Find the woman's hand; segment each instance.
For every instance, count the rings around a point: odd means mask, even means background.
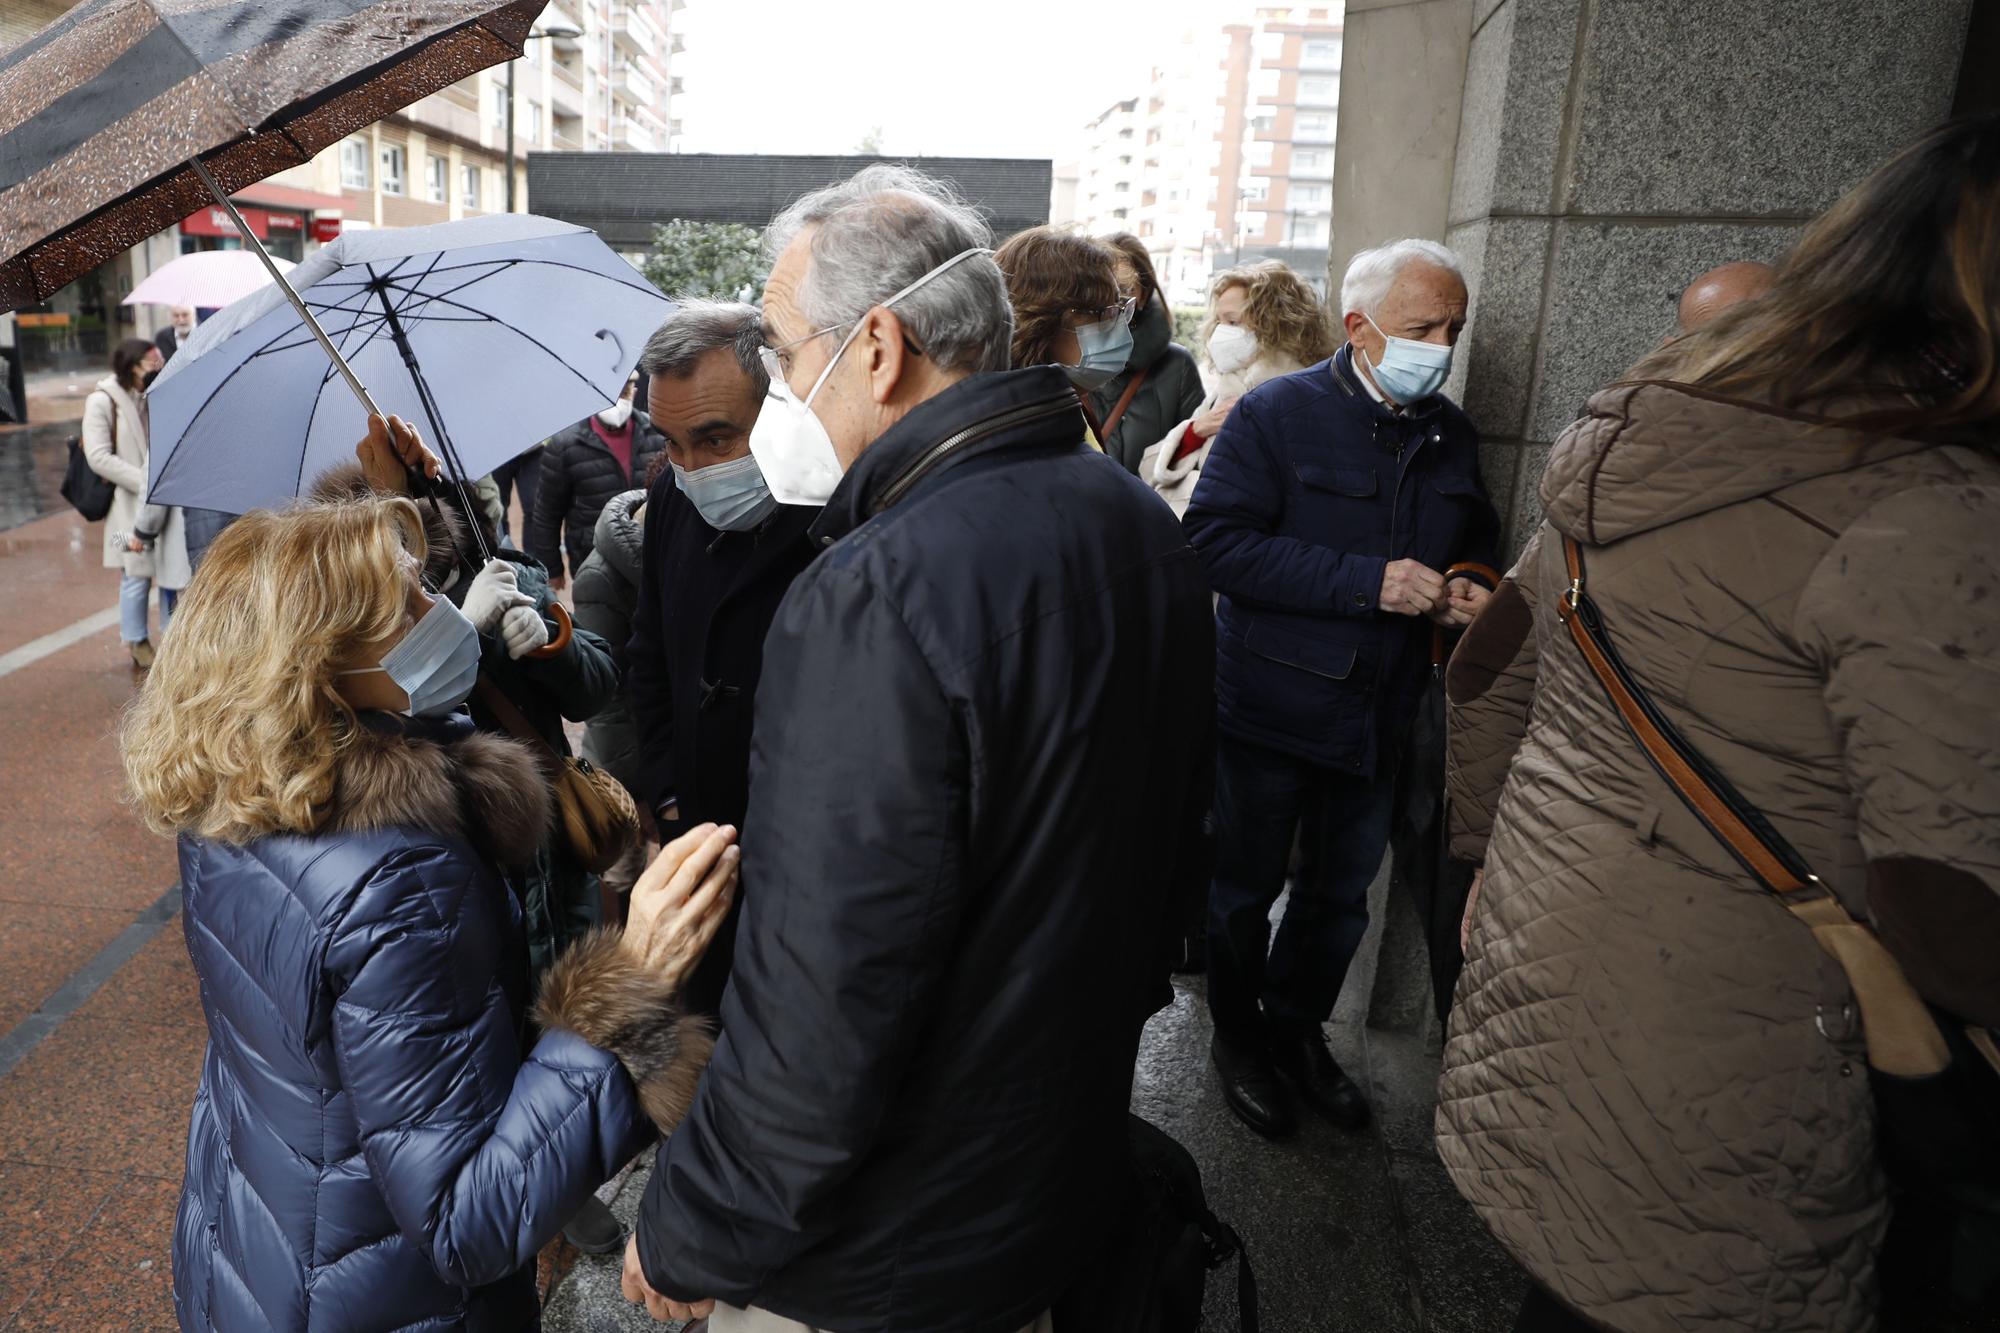
[[[393,415],[384,420],[380,415],[370,415],[368,435],[356,446],[356,454],[371,489],[392,494],[408,494],[407,467],[420,467],[425,475],[434,480],[440,475],[440,461],[424,445],[414,428]]]
[[[641,875],[632,892],[623,944],[640,957],[644,966],[662,975],[677,988],[700,960],[726,916],[735,893],[740,865],[740,848],[735,846],[736,828],[703,823],[668,844]]]
[[[1221,430],[1230,412],[1238,401],[1238,396],[1233,395],[1220,400],[1210,409],[1200,413],[1192,419],[1191,427],[1203,440],[1212,440]]]
[[[142,553],[147,550],[147,545],[142,539],[135,535],[127,538],[125,549],[132,553]]]

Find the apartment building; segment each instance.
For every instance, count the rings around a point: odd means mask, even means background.
[[[1256,7],[1247,20],[1184,32],[1152,73],[1142,94],[1113,103],[1083,130],[1073,194],[1056,201],[1055,216],[1098,235],[1127,230],[1144,240],[1172,300],[1190,305],[1201,300],[1213,271],[1269,257],[1282,258],[1323,289],[1331,213],[1332,166],[1341,48],[1341,9],[1336,5]]]

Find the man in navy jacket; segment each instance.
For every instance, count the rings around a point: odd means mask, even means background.
[[[1279,1138],[1297,1127],[1286,1079],[1313,1108],[1345,1128],[1365,1124],[1368,1106],[1327,1050],[1323,1032],[1367,923],[1367,890],[1381,864],[1390,831],[1393,761],[1424,684],[1434,628],[1466,625],[1487,597],[1483,587],[1447,573],[1457,563],[1493,564],[1499,521],[1479,479],[1476,431],[1463,412],[1440,393],[1466,313],[1467,293],[1455,255],[1431,241],[1402,241],[1356,256],[1340,291],[1347,342],[1330,360],[1264,384],[1240,400],[1217,436],[1184,522],[1219,598],[1217,621],[1216,865],[1209,906],[1209,1001],[1215,1025],[1214,1056],[1230,1108],[1257,1132]],[[1285,917],[1272,940],[1267,918],[1283,888],[1295,833],[1303,851]]]

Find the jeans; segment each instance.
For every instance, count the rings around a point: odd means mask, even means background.
[[[1302,760],[1224,736],[1218,739],[1215,797],[1216,867],[1209,898],[1208,999],[1218,1038],[1243,1050],[1261,1050],[1270,1038],[1293,1038],[1317,1032],[1329,1018],[1368,923],[1367,894],[1385,855],[1390,830],[1394,783],[1387,777],[1359,779],[1335,773]],[[1284,917],[1272,939],[1268,915],[1283,890],[1295,832],[1301,834],[1302,856]]]
[[[121,576],[119,599],[121,641],[129,644],[147,641],[150,637],[148,622],[148,599],[153,585],[150,578],[125,574]],[[162,587],[159,591],[161,635],[165,634],[177,597],[177,591]]]

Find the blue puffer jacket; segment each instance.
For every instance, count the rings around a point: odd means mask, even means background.
[[[1217,725],[1226,734],[1358,777],[1372,776],[1413,712],[1430,661],[1431,621],[1379,611],[1377,604],[1386,565],[1408,557],[1441,572],[1457,562],[1495,563],[1499,520],[1479,477],[1477,431],[1459,407],[1437,394],[1400,413],[1374,400],[1359,383],[1346,345],[1332,359],[1260,385],[1240,400],[1214,441],[1184,519],[1187,533],[1220,597],[1217,624]]]
[[[515,742],[475,734],[464,715],[435,725],[377,715],[338,771],[331,812],[317,835],[272,834],[241,846],[181,838],[186,935],[211,1036],[191,1121],[185,1180],[174,1237],[174,1296],[181,1329],[194,1333],[524,1330],[538,1326],[532,1259],[589,1193],[646,1144],[652,1131],[621,1057],[576,1035],[603,1036],[603,1013],[573,1021],[558,1008],[582,991],[648,1011],[672,1032],[671,998],[604,967],[624,952],[597,938],[558,965],[536,1018],[551,1028],[528,1052],[526,948],[519,908],[496,871],[465,837],[471,829],[501,861],[530,854],[549,818],[547,785]]]

